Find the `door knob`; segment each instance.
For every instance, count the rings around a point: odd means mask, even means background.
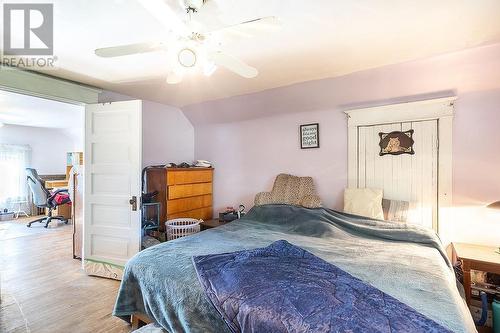
[[[132,207],[132,211],[137,211],[137,198],[136,196],[132,196],[132,197],[129,201],[129,202]]]

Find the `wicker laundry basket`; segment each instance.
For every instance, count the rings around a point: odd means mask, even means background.
[[[172,219],[165,222],[166,230],[167,241],[191,235],[200,231],[200,223],[203,220],[199,220],[190,218],[180,218],[178,219]]]

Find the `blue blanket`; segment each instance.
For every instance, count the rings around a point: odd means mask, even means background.
[[[363,282],[335,266],[284,240],[279,240],[264,248],[221,254],[192,257],[200,281],[209,299],[224,319],[233,332],[329,332],[418,333],[447,333],[451,331],[376,288]]]
[[[191,257],[196,256],[248,250],[264,247],[277,240],[285,240],[304,249],[404,303],[452,331],[457,333],[476,332],[470,313],[455,284],[455,278],[440,242],[433,231],[409,225],[365,219],[323,208],[313,209],[284,205],[256,206],[242,219],[217,228],[204,231],[194,235],[163,243],[140,252],[127,263],[114,310],[116,316],[125,317],[135,312],[145,313],[170,333],[184,332],[197,333],[223,333],[231,331],[208,299],[199,281]]]

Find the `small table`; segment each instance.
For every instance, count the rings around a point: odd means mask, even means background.
[[[217,219],[210,219],[212,220],[207,220],[200,223],[201,229],[202,231],[205,230],[213,228],[227,224],[230,222],[221,221]]]
[[[470,305],[471,297],[471,278],[470,269],[475,270],[492,273],[500,274],[500,254],[496,252],[498,248],[490,246],[486,246],[462,243],[452,243],[457,259],[462,261],[462,263],[464,274],[464,286],[467,305]]]
[[[23,205],[27,205],[29,201],[25,200],[21,200],[13,202],[14,205],[17,205],[17,209],[14,212],[14,218],[18,219],[21,214],[25,216],[25,217],[29,217],[29,214],[23,209]]]

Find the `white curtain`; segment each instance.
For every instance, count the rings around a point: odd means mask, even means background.
[[[0,144],[0,208],[2,211],[6,208],[10,211],[17,208],[18,202],[27,202],[29,197],[26,176],[25,168],[30,165],[31,153],[31,149],[29,145]],[[22,205],[26,208],[26,203]]]

